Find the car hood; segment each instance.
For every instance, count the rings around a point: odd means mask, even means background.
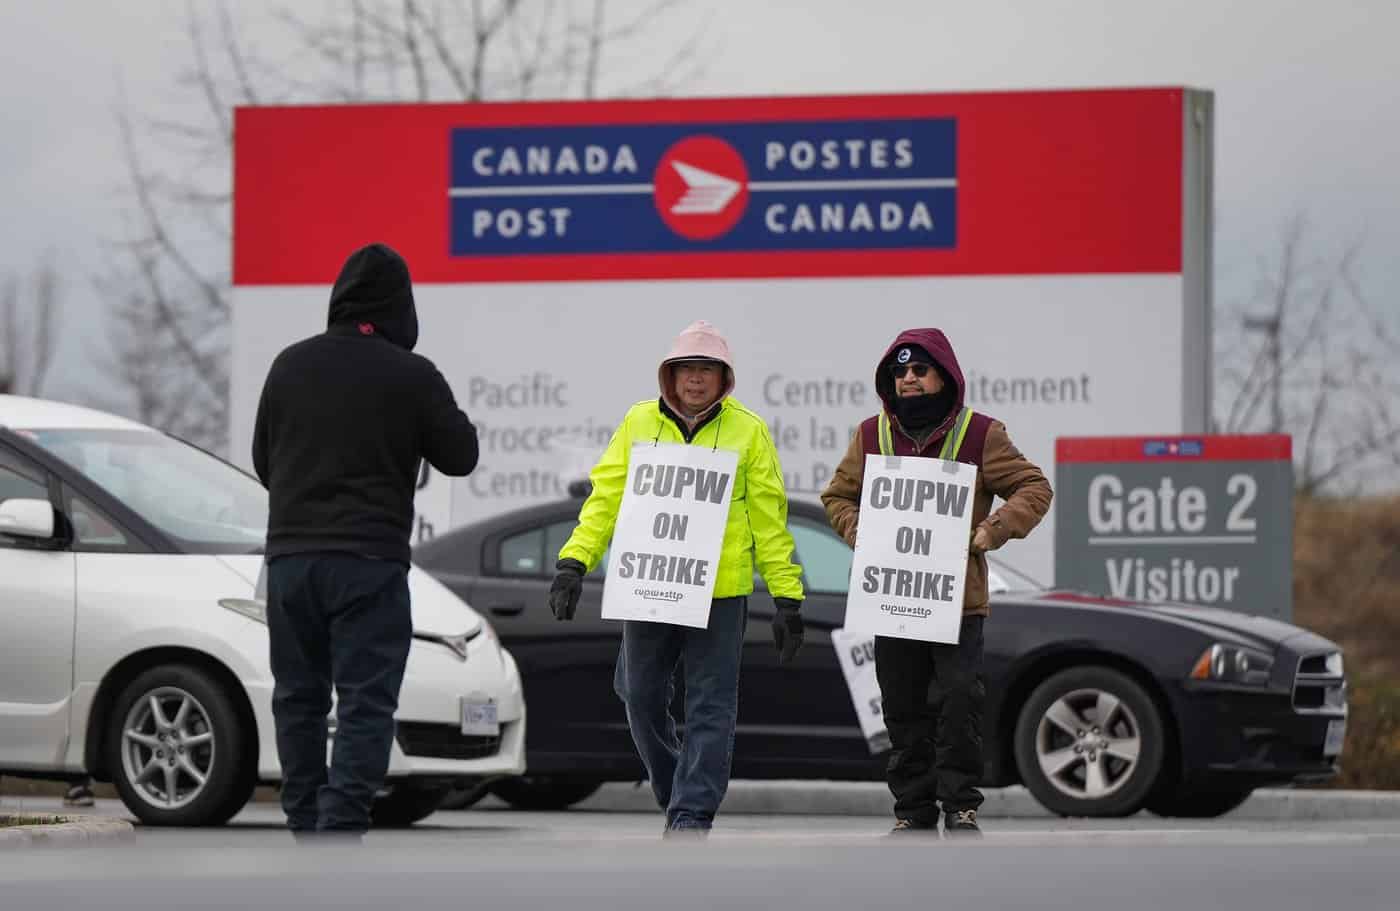
[[[1270,618],[1251,615],[1224,609],[1177,603],[1151,603],[1100,597],[1077,592],[1052,591],[1035,598],[1039,603],[1136,613],[1173,621],[1196,629],[1206,635],[1231,637],[1262,646],[1273,647],[1300,636],[1315,638],[1315,634],[1295,625]]]
[[[441,636],[475,635],[482,628],[483,620],[467,603],[422,569],[412,566],[408,575],[414,633]],[[263,564],[263,557],[256,555],[219,555],[218,559],[249,583],[251,587],[256,587]]]

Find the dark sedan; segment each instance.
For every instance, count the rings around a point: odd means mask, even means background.
[[[1144,807],[1165,815],[1214,816],[1238,806],[1256,786],[1323,780],[1336,774],[1346,715],[1342,655],[1332,642],[1290,624],[1209,608],[1149,605],[1054,591],[995,592],[985,640],[987,785],[1023,783],[1053,812],[1079,816],[1127,815]],[[489,618],[521,668],[528,710],[527,777],[494,782],[490,788],[517,807],[556,809],[584,799],[605,781],[637,781],[643,776],[612,681],[622,625],[600,619],[603,569],[587,577],[577,617],[571,624],[556,621],[546,604],[555,556],[574,528],[580,500],[565,500],[513,511],[445,534],[417,549],[414,560]],[[806,587],[807,644],[792,664],[780,667],[769,629],[773,603],[761,588],[750,598],[733,769],[734,778],[880,780],[884,765],[863,736],[829,633],[842,625],[852,551],[830,529],[820,505],[794,501],[789,521]]]

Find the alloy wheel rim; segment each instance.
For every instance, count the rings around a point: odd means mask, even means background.
[[[1101,689],[1079,689],[1061,696],[1046,709],[1038,725],[1035,738],[1036,756],[1041,770],[1052,786],[1065,795],[1080,800],[1096,800],[1108,797],[1120,791],[1132,777],[1138,766],[1141,747],[1141,729],[1135,714],[1117,695]]]
[[[133,705],[124,722],[122,730],[122,764],[126,780],[145,803],[163,810],[174,810],[189,805],[202,793],[215,766],[217,749],[209,714],[199,700],[182,688],[166,686],[151,690]]]

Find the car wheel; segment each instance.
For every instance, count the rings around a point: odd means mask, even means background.
[[[1251,796],[1252,789],[1236,789],[1182,790],[1163,798],[1150,799],[1145,806],[1154,814],[1165,817],[1196,818],[1213,818],[1221,816],[1237,808]]]
[[[256,783],[256,768],[247,759],[248,734],[225,687],[206,671],[190,665],[166,665],[145,670],[124,688],[115,701],[106,739],[107,764],[117,791],[128,809],[148,826],[206,826],[224,824],[246,804]]]
[[[424,782],[407,779],[391,783],[387,794],[376,796],[371,807],[371,824],[378,828],[408,827],[428,817],[438,810],[451,789],[450,783]]]
[[[594,779],[547,776],[525,776],[503,779],[492,784],[490,791],[516,809],[541,811],[565,809],[588,798],[601,787],[602,782]]]
[[[1125,816],[1137,812],[1143,806],[1161,771],[1164,753],[1164,729],[1159,709],[1140,685],[1123,673],[1104,667],[1081,667],[1058,672],[1038,686],[1021,710],[1015,732],[1015,754],[1022,780],[1034,796],[1051,811],[1066,816]]]

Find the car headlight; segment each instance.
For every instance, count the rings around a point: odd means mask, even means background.
[[[1274,661],[1271,655],[1249,648],[1225,645],[1217,643],[1205,650],[1194,664],[1189,676],[1192,680],[1262,686],[1269,682]]]
[[[265,602],[251,599],[233,598],[225,598],[218,601],[219,605],[234,612],[265,625],[267,624],[266,606]]]
[[[499,654],[503,651],[503,647],[496,631],[491,623],[487,620],[485,616],[481,616],[482,630],[482,635],[492,643]]]

